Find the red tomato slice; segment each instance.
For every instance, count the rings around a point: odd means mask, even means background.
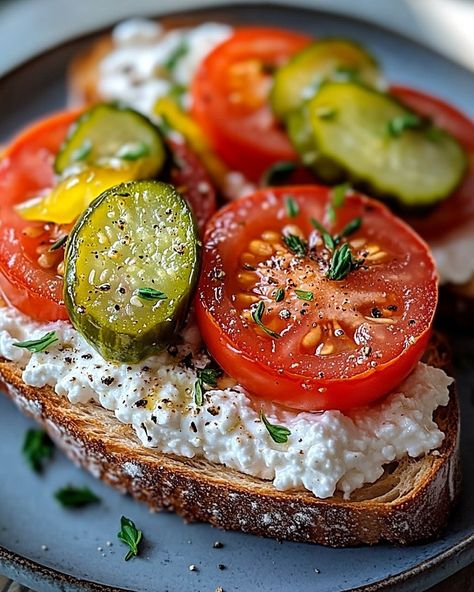
[[[14,211],[13,206],[34,197],[53,186],[55,181],[53,166],[55,156],[71,125],[80,111],[56,114],[29,127],[12,142],[5,152],[0,163],[0,193],[2,197],[0,208],[0,289],[4,297],[9,303],[36,320],[43,321],[69,319],[63,300],[63,279],[56,271],[63,258],[63,249],[48,257],[54,258],[54,265],[48,269],[40,266],[38,248],[52,244],[54,233],[58,231],[56,225],[45,225],[25,221]],[[215,191],[205,169],[191,150],[184,144],[171,143],[174,159],[179,165],[171,169],[171,181],[180,187],[195,213],[198,225],[202,233],[205,224],[216,208]]]
[[[436,239],[474,219],[474,122],[450,105],[439,99],[417,90],[401,86],[392,86],[389,91],[415,111],[424,116],[431,117],[435,124],[451,133],[463,146],[468,153],[469,165],[467,173],[463,181],[456,191],[447,199],[434,208],[430,213],[408,219],[409,223],[426,239]]]
[[[337,222],[329,229],[333,235],[358,216],[363,223],[349,238],[354,258],[363,261],[342,280],[333,280],[326,277],[330,252],[310,222],[311,218],[327,223],[325,216],[330,198],[330,189],[317,186],[292,186],[259,191],[230,204],[218,212],[207,227],[203,252],[203,267],[195,305],[199,327],[210,352],[225,371],[253,394],[293,408],[310,410],[345,409],[374,401],[396,387],[411,371],[425,351],[437,302],[437,280],[434,263],[426,244],[405,224],[380,203],[358,194],[347,196],[344,205],[337,210]],[[308,241],[309,249],[304,256],[295,255],[281,238],[290,233]],[[287,217],[287,195],[292,196],[300,212],[294,217]],[[260,321],[265,329],[254,320],[261,302],[265,306]],[[284,298],[276,302],[278,288],[284,289]]]
[[[273,80],[267,70],[282,65],[294,54],[309,43],[310,39],[302,34],[270,28],[249,27],[237,29],[230,39],[221,44],[204,60],[195,77],[192,86],[192,114],[209,137],[216,151],[231,169],[241,171],[253,181],[258,181],[265,170],[276,161],[299,160],[284,130],[277,123],[268,101],[268,94]]]

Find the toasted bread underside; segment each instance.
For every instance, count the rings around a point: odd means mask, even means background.
[[[167,455],[142,446],[131,427],[120,423],[112,413],[93,403],[74,405],[48,387],[32,388],[21,380],[21,369],[11,362],[0,360],[0,374],[6,393],[22,411],[42,424],[55,442],[74,462],[122,492],[148,504],[152,510],[173,510],[189,521],[204,521],[225,529],[238,530],[268,537],[317,543],[338,547],[387,541],[400,544],[407,544],[433,537],[446,525],[449,512],[457,496],[460,481],[459,458],[459,421],[457,400],[453,389],[449,405],[436,411],[436,420],[446,436],[440,449],[418,459],[405,458],[386,467],[384,475],[373,484],[369,484],[354,492],[349,502],[339,494],[322,501],[307,491],[277,491],[271,482],[245,475],[227,467],[198,458],[190,459]],[[435,342],[427,353],[426,362],[442,368],[447,360],[442,346]]]

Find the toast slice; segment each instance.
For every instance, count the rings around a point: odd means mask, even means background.
[[[274,538],[317,543],[337,547],[377,543],[383,541],[400,544],[409,544],[436,536],[446,524],[449,513],[457,497],[460,483],[459,456],[459,419],[457,399],[453,387],[449,405],[436,411],[435,419],[446,436],[440,449],[417,459],[405,458],[386,467],[384,475],[375,482],[355,491],[348,502],[339,494],[327,499],[318,499],[308,491],[277,491],[271,482],[245,475],[221,465],[198,458],[188,459],[160,453],[142,446],[131,427],[120,423],[112,413],[93,403],[72,405],[65,397],[58,396],[52,388],[32,388],[22,381],[20,368],[13,363],[0,359],[0,377],[6,393],[22,411],[43,425],[50,436],[69,458],[118,490],[146,503],[153,510],[173,510],[189,521],[203,521],[222,528],[236,530]],[[442,339],[434,337],[424,360],[431,365],[445,368],[449,362],[449,354]]]

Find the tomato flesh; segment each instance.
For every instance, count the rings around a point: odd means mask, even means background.
[[[258,181],[266,169],[276,161],[298,161],[297,156],[284,130],[278,124],[273,114],[267,97],[272,83],[271,70],[285,63],[291,56],[309,43],[310,38],[297,33],[270,28],[249,27],[236,30],[231,38],[216,47],[202,63],[192,83],[192,115],[210,138],[215,150],[231,169],[241,171],[251,180]]]
[[[351,194],[337,211],[337,221],[332,227],[325,215],[331,195],[329,188],[314,186],[293,186],[259,191],[220,210],[208,225],[204,241],[203,264],[196,305],[198,323],[208,349],[225,371],[253,394],[293,408],[310,410],[345,409],[369,403],[389,392],[407,376],[424,352],[437,302],[437,279],[433,260],[424,242],[384,206],[359,194]],[[354,257],[364,263],[341,280],[331,280],[326,275],[331,254],[310,222],[312,217],[330,227],[331,233],[336,233],[357,216],[363,220],[360,228],[348,237]],[[289,234],[302,237],[312,248],[303,256],[296,255],[285,243],[282,237]],[[260,322],[279,337],[270,336],[251,316],[262,301],[265,308]],[[289,219],[286,207],[288,194],[296,202],[299,214]],[[284,296],[278,303],[275,299],[278,289],[284,289]]]
[[[451,196],[439,204],[431,211],[422,215],[406,218],[412,227],[426,239],[438,239],[459,227],[470,222],[474,219],[474,122],[456,109],[442,100],[417,90],[401,86],[391,86],[390,92],[415,111],[423,116],[431,118],[436,125],[445,129],[457,139],[467,152],[469,163],[467,172],[461,184]]]

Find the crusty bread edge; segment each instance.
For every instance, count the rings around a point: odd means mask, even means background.
[[[0,375],[8,395],[22,411],[43,425],[52,439],[74,462],[122,492],[127,492],[154,510],[173,510],[189,521],[204,521],[225,529],[236,530],[274,538],[317,543],[336,547],[378,543],[384,541],[400,544],[408,544],[435,537],[446,524],[449,513],[458,494],[460,482],[459,453],[459,417],[457,399],[453,388],[449,405],[443,411],[446,437],[438,453],[408,462],[424,462],[426,473],[414,489],[392,502],[379,502],[375,500],[345,501],[340,496],[322,500],[304,491],[278,491],[269,483],[202,460],[192,461],[162,454],[141,446],[129,426],[122,426],[111,413],[93,404],[93,415],[100,418],[99,425],[115,422],[117,437],[111,438],[91,429],[91,405],[72,405],[66,398],[57,396],[51,388],[32,388],[21,380],[21,370],[11,362],[0,361]],[[432,353],[430,362],[437,365],[436,354]]]

